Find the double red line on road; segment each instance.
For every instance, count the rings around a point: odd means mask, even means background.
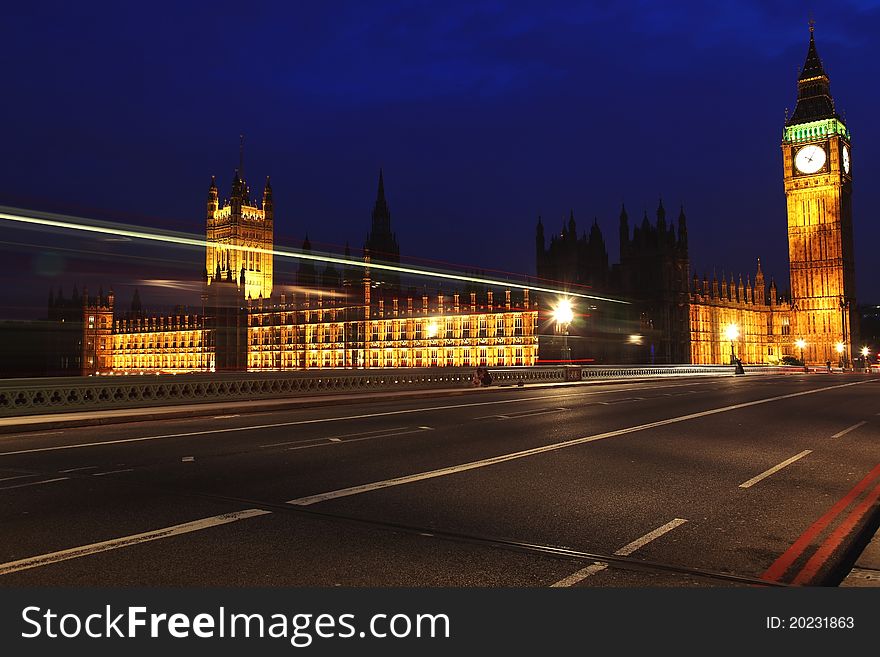
[[[868,512],[880,496],[880,463],[851,490],[808,528],[760,577],[765,580],[779,582],[791,567],[806,551],[817,537],[841,516],[872,484],[877,483],[827,537],[819,546],[807,562],[795,575],[791,584],[809,584],[843,541]]]

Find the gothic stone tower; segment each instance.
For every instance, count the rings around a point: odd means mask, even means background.
[[[242,179],[240,170],[235,170],[229,202],[219,207],[217,186],[213,176],[209,190],[207,205],[207,223],[206,274],[209,286],[213,282],[218,265],[224,280],[229,272],[233,279],[238,279],[242,268],[245,272],[245,298],[270,298],[273,285],[273,258],[274,210],[271,185],[267,177],[260,208],[255,199],[251,199],[247,183]]]
[[[850,132],[836,111],[830,91],[830,83],[817,52],[811,23],[807,57],[798,81],[797,104],[791,117],[786,120],[782,143],[784,182],[787,204],[791,288],[794,315],[792,340],[802,339],[806,341],[805,358],[808,363],[847,363],[858,346],[851,196],[852,192]],[[844,353],[838,354],[837,343],[844,344]]]
[[[380,168],[376,202],[372,214],[371,229],[364,244],[364,257],[370,261],[394,265],[400,264],[400,251],[396,236],[392,231],[390,212],[385,195],[383,173]],[[399,275],[392,271],[378,269],[373,272],[373,282],[395,290],[399,284]]]

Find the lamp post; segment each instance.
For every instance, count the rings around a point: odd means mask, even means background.
[[[570,349],[568,345],[568,336],[569,326],[574,317],[572,304],[569,299],[564,298],[560,299],[553,311],[553,318],[557,325],[557,330],[562,333],[563,338],[562,355],[562,360],[567,363],[570,363],[571,359]]]
[[[868,359],[869,353],[869,348],[866,346],[861,349],[861,351],[865,372],[869,371]]]
[[[739,337],[739,327],[735,324],[729,324],[725,330],[725,336],[730,342],[731,351],[730,352],[730,364],[736,364],[736,359],[734,347],[735,340]]]
[[[845,350],[845,346],[847,341],[847,322],[846,322],[849,303],[842,294],[839,300],[839,304],[841,311],[841,317],[842,339],[840,343],[838,343],[838,352],[840,355],[840,365],[842,369],[847,366],[847,358]]]
[[[839,358],[839,365],[843,370],[845,361],[844,350],[845,352],[845,346],[843,342],[838,342],[836,345],[836,350],[838,354]]]
[[[799,348],[800,352],[800,356],[801,364],[806,368],[806,364],[804,358],[804,350],[806,343],[804,339],[798,339],[795,344]]]

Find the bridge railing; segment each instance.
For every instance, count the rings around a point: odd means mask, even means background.
[[[408,390],[465,388],[472,385],[473,368],[445,368],[296,371],[290,372],[203,373],[172,375],[126,375],[0,380],[0,417],[95,410],[145,407],[208,402],[253,400],[333,394],[401,391]],[[731,374],[732,366],[682,366],[550,366],[490,368],[495,385],[511,385],[651,377]],[[793,368],[746,367],[746,372],[773,373]]]

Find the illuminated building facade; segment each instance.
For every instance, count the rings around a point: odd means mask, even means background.
[[[691,364],[729,364],[734,357],[745,363],[762,364],[777,364],[783,355],[790,354],[792,344],[790,306],[785,300],[779,298],[775,282],[771,281],[768,294],[759,259],[754,284],[748,276],[745,283],[740,275],[737,283],[732,276],[728,282],[722,274],[721,282],[713,275],[711,283],[705,275],[701,281],[695,274],[692,280],[689,310]]]
[[[236,169],[232,182],[229,200],[220,207],[217,184],[213,176],[208,191],[206,233],[207,243],[205,264],[207,281],[209,285],[217,278],[217,270],[225,278],[230,272],[237,279],[243,269],[245,277],[245,297],[270,299],[273,283],[273,261],[272,256],[274,229],[274,210],[271,184],[267,177],[262,197],[262,204],[258,206],[257,201],[250,198],[250,189]]]
[[[848,361],[859,347],[856,301],[852,214],[851,134],[835,109],[830,90],[830,81],[818,56],[811,24],[808,54],[798,81],[797,105],[786,122],[782,142],[785,190],[787,201],[789,250],[793,307],[793,317],[796,335],[806,342],[805,357],[809,363]],[[834,347],[841,342],[845,350],[839,355]]]
[[[539,218],[536,236],[537,276],[556,281],[569,288],[580,286],[623,296],[632,301],[630,316],[617,321],[627,329],[616,333],[598,330],[597,312],[585,313],[579,327],[584,340],[572,342],[587,361],[716,364],[731,363],[731,354],[746,363],[776,364],[785,356],[803,357],[807,364],[848,364],[859,347],[853,251],[851,145],[849,130],[835,110],[828,77],[819,60],[811,24],[808,52],[798,83],[797,105],[784,126],[782,147],[788,223],[791,299],[782,300],[773,281],[767,291],[759,260],[754,285],[749,277],[713,279],[689,277],[687,225],[683,208],[678,219],[678,232],[667,222],[662,202],[658,206],[656,224],[645,218],[631,232],[626,210],[620,212],[620,262],[610,267],[597,223],[588,235],[578,237],[573,214],[546,246],[543,225]],[[729,333],[733,328],[738,334],[731,345]]]
[[[160,315],[144,313],[138,296],[129,311],[115,315],[113,295],[77,302],[82,322],[82,356],[79,362],[83,374],[218,371],[254,371],[335,368],[470,367],[529,366],[537,362],[537,303],[530,300],[528,290],[495,294],[492,290],[439,292],[432,296],[401,293],[397,276],[370,271],[371,253],[378,253],[384,263],[399,262],[399,250],[391,225],[381,172],[371,231],[365,245],[364,265],[339,272],[329,263],[319,272],[311,260],[303,260],[297,276],[297,289],[271,297],[273,269],[271,255],[256,250],[273,248],[273,196],[267,180],[261,209],[249,203],[246,183],[235,172],[230,203],[218,210],[216,181],[209,187],[206,262],[202,313],[179,312]],[[311,250],[307,237],[303,251]]]

